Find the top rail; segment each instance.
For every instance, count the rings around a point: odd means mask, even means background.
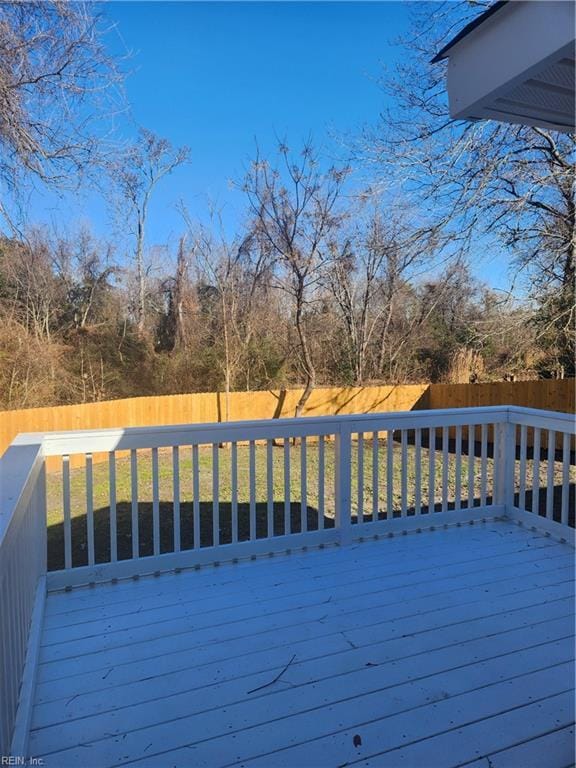
[[[493,406],[489,407],[428,410],[391,413],[377,413],[232,422],[212,424],[188,424],[153,427],[37,433],[25,433],[18,435],[13,444],[20,446],[42,443],[45,457],[79,453],[116,451],[217,442],[237,442],[251,440],[263,440],[296,437],[333,435],[343,428],[356,432],[375,430],[401,429],[505,423],[530,424],[574,434],[574,417],[569,414],[508,406]]]
[[[529,426],[559,431],[573,435],[576,434],[576,416],[573,414],[529,408],[514,406],[508,406],[508,421],[513,424]]]

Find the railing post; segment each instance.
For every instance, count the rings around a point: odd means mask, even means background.
[[[335,525],[340,531],[340,542],[344,547],[352,542],[351,518],[351,430],[347,424],[342,423],[339,430],[335,435]]]
[[[38,547],[38,551],[36,555],[39,563],[39,578],[47,575],[47,540],[48,518],[47,500],[46,479],[46,461],[43,456],[42,464],[37,482],[36,490],[37,500],[36,522],[39,528]]]
[[[495,424],[494,469],[494,504],[503,506],[505,515],[514,507],[514,472],[516,456],[515,425],[509,421],[509,413],[505,415],[506,421]]]

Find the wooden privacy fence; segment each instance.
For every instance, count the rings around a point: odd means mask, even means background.
[[[566,412],[574,412],[574,379],[479,384],[433,385],[426,384],[383,386],[318,388],[313,392],[304,410],[304,416],[317,416],[417,410],[499,405],[513,405]],[[221,393],[195,393],[190,394],[133,398],[86,404],[7,411],[0,413],[0,455],[4,452],[18,433],[96,429],[222,422],[226,411],[225,395]],[[230,393],[228,407],[231,421],[292,417],[302,389],[280,390]],[[46,463],[49,470],[58,469],[58,465],[51,459]],[[105,454],[94,454],[94,462],[107,458]]]
[[[429,386],[425,399],[426,403],[423,407],[435,410],[468,407],[489,407],[499,405],[510,405],[569,413],[575,413],[575,379],[564,379],[562,380],[539,380],[516,382],[498,382],[478,384],[434,384]],[[534,432],[528,429],[527,438],[527,447],[534,447]],[[492,428],[488,427],[488,440],[491,445],[493,441]],[[449,434],[451,439],[455,439],[455,430],[451,428]],[[557,437],[557,450],[562,448],[560,437]],[[481,440],[480,432],[476,429],[476,442]]]
[[[0,414],[0,452],[4,452],[16,435],[23,432],[59,431],[189,424],[216,423],[225,421],[226,399],[223,393],[194,393],[192,394],[132,398],[105,402],[4,412]],[[324,388],[313,391],[304,411],[304,416],[317,416],[356,413],[407,411],[414,409],[427,390],[427,385],[409,385],[356,388]],[[229,395],[229,421],[270,419],[293,416],[302,389],[269,391],[235,392]],[[53,458],[47,462],[48,470],[58,469]],[[94,462],[102,460],[107,456],[94,454]]]
[[[499,382],[476,384],[433,384],[428,387],[426,395],[426,403],[423,407],[433,409],[469,407],[480,407],[498,405],[513,405],[569,413],[575,412],[575,379],[565,379],[561,380],[539,380],[515,382]]]

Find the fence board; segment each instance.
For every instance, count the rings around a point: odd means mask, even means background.
[[[514,404],[521,406],[568,412],[575,411],[575,379],[475,384],[426,384],[383,386],[319,388],[314,390],[304,410],[304,416],[316,416],[355,413],[385,412]],[[0,412],[0,455],[4,452],[19,432],[64,431],[78,429],[97,429],[196,423],[216,423],[222,421],[226,410],[225,395],[220,393],[196,393],[190,394],[132,398],[104,402]],[[253,392],[234,392],[229,395],[228,409],[231,421],[292,417],[302,389]],[[60,462],[49,456],[46,467],[53,472],[60,469]],[[93,462],[108,460],[108,455],[94,453]],[[70,456],[70,467],[80,466],[78,457]]]

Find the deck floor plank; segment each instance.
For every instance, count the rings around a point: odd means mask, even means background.
[[[511,747],[496,752],[492,752],[472,762],[463,763],[457,768],[486,768],[489,764],[494,768],[543,768],[570,768],[574,763],[574,751],[575,727],[571,726],[561,727],[541,736],[529,739]]]
[[[140,640],[130,645],[108,648],[86,655],[76,655],[50,661],[44,660],[39,669],[39,680],[55,680],[91,670],[107,671],[112,667],[129,664],[142,659],[152,660],[159,657],[188,650],[196,650],[198,662],[223,659],[260,652],[279,645],[287,645],[316,638],[321,642],[329,636],[343,632],[364,629],[376,634],[392,621],[419,615],[428,616],[443,608],[471,607],[478,602],[486,602],[494,592],[488,585],[482,585],[475,589],[471,588],[453,599],[447,592],[444,599],[429,597],[418,600],[390,603],[379,611],[330,612],[327,605],[317,613],[313,621],[303,622],[294,617],[283,623],[274,620],[274,628],[265,624],[250,632],[242,624],[229,628],[223,627],[195,630],[189,626],[181,633],[153,639],[147,637],[144,628]],[[515,581],[513,590],[509,585],[497,587],[505,594],[516,595],[515,604],[519,606],[532,604],[534,600],[534,587],[539,587],[544,600],[549,596],[569,596],[572,587],[564,575],[550,585],[544,586],[527,579],[522,582]],[[277,632],[280,625],[283,632]]]
[[[230,647],[225,643],[193,648],[157,656],[152,666],[150,659],[136,660],[121,664],[115,661],[113,666],[103,667],[58,679],[44,681],[37,686],[37,701],[42,702],[89,692],[106,690],[113,685],[124,686],[129,683],[143,679],[153,680],[165,675],[178,674],[194,667],[198,675],[202,671],[204,680],[208,680],[212,668],[218,667],[218,680],[225,679],[227,669],[236,674],[239,662],[246,671],[260,668],[266,670],[281,662],[290,647],[298,654],[299,658],[317,658],[320,653],[326,656],[349,649],[350,645],[341,632],[334,632],[322,622],[322,631],[314,636],[286,637],[287,632],[273,644],[261,644],[256,648],[252,645],[248,648]],[[524,606],[533,604],[534,600],[526,593],[540,585],[530,580],[528,587],[522,594],[522,603],[515,605],[517,610]],[[366,619],[367,629],[376,644],[380,641],[378,626]],[[443,626],[449,640],[460,637],[461,625],[457,623],[453,630],[449,630],[449,624]],[[404,645],[418,647],[419,638],[404,638]],[[548,584],[554,577],[550,573],[543,583]],[[55,673],[59,671],[58,665],[54,663],[51,667]],[[431,624],[427,629],[432,632],[435,627]],[[256,655],[253,650],[260,650]]]
[[[349,548],[333,548],[184,573],[52,594],[48,598],[30,740],[30,754],[42,757],[46,766],[209,766],[338,766],[346,763],[379,766],[418,765],[445,768],[490,758],[498,768],[506,757],[520,761],[553,749],[558,768],[570,752],[574,642],[574,550],[547,537],[502,522],[491,523],[368,542]],[[287,666],[279,681],[268,685]]]
[[[324,579],[329,575],[353,574],[360,567],[367,569],[374,565],[380,569],[382,540],[366,542],[345,548],[330,547],[322,551],[322,557],[318,563],[317,551],[259,559],[254,562],[238,562],[231,571],[228,567],[216,568],[205,567],[200,572],[180,574],[179,579],[172,579],[172,573],[153,580],[153,587],[148,578],[136,581],[128,579],[115,584],[101,584],[96,592],[92,589],[77,589],[70,593],[54,593],[46,611],[48,627],[52,616],[59,614],[70,616],[88,606],[91,612],[98,608],[105,610],[118,603],[129,609],[138,599],[144,598],[147,604],[155,597],[162,601],[168,595],[183,594],[202,603],[212,599],[212,593],[223,599],[222,586],[227,585],[229,595],[244,594],[248,586],[273,592],[297,582],[303,582],[305,590],[310,581]],[[454,546],[455,539],[466,540],[466,556],[467,560],[478,560],[493,553],[525,550],[529,548],[546,549],[551,554],[564,545],[540,535],[510,527],[502,534],[500,523],[486,523],[457,529],[439,530],[386,539],[386,560],[389,566],[406,563],[406,553],[410,553],[409,561],[413,568],[418,568],[419,560],[415,555],[422,553],[431,564],[446,551],[453,557],[463,553]],[[184,576],[194,576],[196,588],[191,590]],[[262,583],[263,573],[267,579]]]
[[[336,663],[339,669],[344,669],[347,663],[368,663],[370,658],[381,649],[382,644],[399,638],[404,641],[399,648],[401,655],[408,646],[418,648],[418,641],[429,647],[450,645],[456,637],[457,642],[485,635],[494,628],[523,626],[533,621],[536,615],[539,621],[560,617],[570,613],[572,601],[570,597],[558,598],[553,591],[549,602],[536,604],[537,614],[533,611],[533,599],[527,590],[523,595],[523,604],[514,606],[507,602],[507,617],[498,612],[497,599],[488,605],[471,622],[458,613],[439,611],[424,624],[423,617],[414,616],[411,621],[389,623],[386,641],[382,641],[379,634],[374,634],[374,626],[370,627],[359,636],[339,631],[320,642],[301,642],[256,654],[250,654],[241,660],[240,675],[238,657],[198,664],[201,655],[198,651],[187,657],[188,665],[172,673],[163,670],[150,670],[150,664],[121,670],[132,673],[133,681],[125,675],[118,681],[117,676],[106,670],[90,680],[91,689],[75,678],[67,678],[44,686],[45,701],[38,700],[38,714],[57,710],[52,701],[75,696],[75,711],[85,709],[91,701],[97,711],[110,705],[109,694],[116,688],[114,702],[125,698],[138,697],[138,689],[145,698],[151,689],[155,699],[164,689],[168,695],[184,690],[197,689],[239,677],[245,678],[251,675],[271,673],[289,654],[296,653],[299,665],[308,662],[313,673],[323,663]],[[355,646],[360,653],[341,657]],[[571,585],[563,584],[563,589],[573,592]],[[77,681],[77,685],[71,686],[71,681]]]
[[[226,728],[240,729],[249,725],[255,727],[273,718],[278,719],[299,715],[305,693],[307,711],[320,711],[330,703],[334,711],[340,702],[341,717],[346,715],[350,699],[354,699],[354,712],[370,707],[389,688],[403,685],[405,681],[419,681],[438,676],[431,684],[433,690],[449,685],[444,681],[452,675],[455,686],[484,679],[476,676],[475,668],[494,650],[483,637],[486,648],[479,653],[480,643],[471,644],[459,653],[450,648],[428,653],[432,657],[423,675],[422,656],[394,661],[392,671],[386,663],[376,667],[359,666],[346,673],[333,669],[323,669],[324,677],[314,677],[309,673],[302,681],[303,673],[298,667],[285,676],[285,685],[280,684],[271,692],[247,696],[247,692],[272,679],[279,670],[250,680],[241,679],[228,685],[201,691],[201,696],[195,697],[189,692],[161,698],[162,712],[158,713],[159,697],[142,704],[125,707],[122,713],[124,721],[138,722],[140,726],[150,728],[148,735],[153,736],[152,728],[161,718],[165,724],[175,720],[185,720],[185,728],[218,737],[225,730],[213,714],[223,707],[227,709]],[[537,667],[542,664],[542,655],[546,653],[545,665],[569,661],[569,654],[560,644],[541,642],[545,638],[565,635],[569,631],[568,620],[536,632],[523,629],[524,638],[517,631],[515,636],[503,638],[505,649],[514,648],[495,661],[488,659],[477,675],[506,675],[517,663],[514,653],[528,666],[530,658]],[[118,708],[92,717],[84,717],[63,723],[57,728],[46,728],[44,733],[37,732],[44,749],[58,749],[67,744],[90,741],[104,730],[115,735],[122,732],[118,727]],[[371,700],[367,705],[360,703],[361,696]],[[250,713],[246,713],[246,699],[250,700]],[[415,688],[417,695],[425,688],[420,685]],[[537,643],[525,650],[527,643]],[[314,689],[305,690],[308,685]]]
[[[375,622],[390,615],[389,593],[371,592],[352,596],[346,601],[339,597],[337,589],[319,595],[308,605],[302,600],[303,605],[279,603],[263,606],[258,600],[247,610],[239,613],[231,610],[229,621],[226,620],[226,611],[218,616],[189,614],[177,615],[162,622],[147,623],[130,629],[111,630],[104,624],[100,635],[93,634],[87,638],[73,639],[43,645],[40,652],[41,663],[47,663],[114,649],[132,647],[134,643],[139,643],[160,640],[194,632],[196,644],[257,633],[263,629],[268,632],[278,628],[291,627],[316,621],[326,616],[340,615],[350,617],[347,622],[343,618],[343,626],[354,626],[359,614],[371,611],[371,617]],[[461,577],[457,582],[451,581],[442,585],[444,594],[450,601],[456,588],[460,587],[456,602],[460,599],[466,605],[473,601],[477,593],[470,594],[474,584],[478,582],[478,573],[474,573],[471,578]],[[409,593],[415,597],[421,592],[415,584],[411,590],[403,589],[404,599],[409,600]],[[422,585],[424,593],[430,592],[430,583]],[[521,569],[522,576],[525,581],[530,576]],[[267,617],[264,626],[262,620],[263,614]],[[435,604],[441,608],[442,599]],[[469,585],[469,590],[464,590],[463,585]],[[435,584],[433,589],[438,590],[440,585]],[[435,597],[440,598],[439,592],[435,591]],[[514,572],[510,572],[510,578],[514,578]],[[508,584],[503,587],[508,592]],[[401,594],[394,597],[402,599]],[[427,597],[420,600],[421,605]]]
[[[194,604],[186,593],[180,597],[165,595],[161,607],[152,607],[145,600],[136,605],[130,603],[119,616],[102,616],[70,625],[64,624],[53,627],[47,626],[43,639],[43,647],[65,642],[73,642],[91,637],[101,636],[103,625],[108,633],[117,632],[135,627],[163,624],[168,620],[184,616],[215,618],[214,624],[218,624],[218,616],[231,623],[236,617],[243,620],[254,611],[254,604],[273,603],[278,610],[287,610],[322,601],[327,590],[331,588],[340,601],[347,599],[354,601],[361,597],[368,597],[363,582],[358,583],[347,574],[340,574],[336,577],[326,577],[319,581],[315,578],[311,585],[309,578],[297,587],[292,583],[289,590],[270,595],[265,591],[249,590],[240,597],[224,594],[214,595],[209,602],[202,605]],[[505,568],[508,575],[512,565],[524,566],[527,562],[530,570],[547,566],[545,561],[552,567],[560,560],[565,563],[569,562],[568,556],[555,549],[552,557],[547,546],[538,550],[537,555],[532,551],[507,551],[496,554],[486,553],[473,560],[467,552],[466,559],[455,563],[447,562],[448,553],[440,553],[436,562],[431,562],[429,568],[411,569],[406,566],[401,570],[393,569],[388,562],[386,575],[387,593],[394,588],[412,592],[420,585],[428,586],[432,582],[437,590],[445,583],[448,589],[455,589],[454,582],[469,574],[473,577],[477,572],[486,570],[486,560],[490,558],[490,572],[498,575],[498,569]],[[377,571],[361,569],[366,578],[382,578],[382,563]],[[220,593],[226,588],[220,586]]]
[[[271,730],[245,731],[236,740],[229,737],[204,744],[195,744],[184,750],[153,756],[143,755],[127,764],[150,768],[155,764],[182,765],[188,764],[200,768],[210,768],[215,754],[225,757],[220,765],[275,767],[359,765],[392,768],[408,765],[414,768],[452,768],[465,757],[477,757],[483,750],[534,732],[531,716],[546,730],[556,723],[568,724],[573,718],[573,704],[569,693],[558,693],[566,683],[558,679],[567,672],[561,668],[556,674],[548,670],[450,697],[444,701],[421,705],[368,722],[362,720],[352,723],[336,719],[326,725],[320,717],[313,723],[303,719],[304,734],[309,734],[309,740],[293,747],[282,747],[280,742],[269,741],[267,735]],[[339,728],[338,733],[320,738],[311,735],[335,725]],[[516,710],[523,710],[514,723],[515,729],[502,717]],[[469,740],[478,729],[482,732],[473,750]],[[521,706],[530,697],[537,700],[536,704]],[[495,740],[494,731],[498,724],[503,732]],[[355,746],[356,735],[362,740],[361,749]],[[276,737],[279,731],[275,728],[271,734]],[[269,746],[281,747],[270,752]]]

